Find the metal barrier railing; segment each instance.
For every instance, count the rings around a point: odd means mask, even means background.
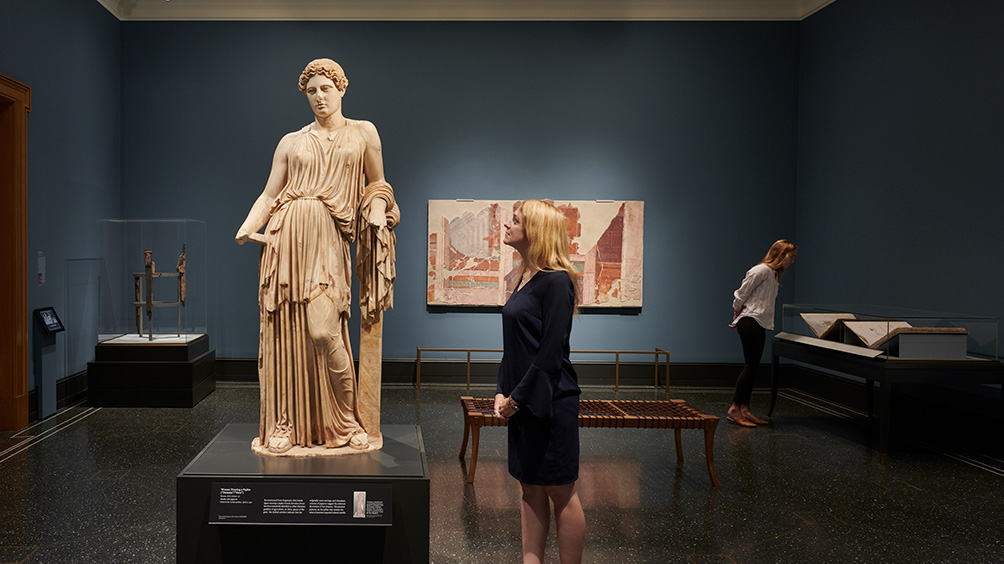
[[[621,355],[653,355],[654,383],[655,388],[659,388],[659,366],[661,358],[665,357],[665,370],[666,390],[669,391],[669,351],[658,347],[651,351],[613,350],[571,350],[571,354],[612,354],[615,358],[615,370],[614,377],[615,391],[619,391],[620,359]],[[437,352],[466,353],[466,383],[467,391],[470,392],[471,358],[471,353],[502,353],[502,349],[476,349],[454,348],[429,348],[417,347],[416,360],[416,388],[421,389],[421,367],[423,351],[428,352]]]

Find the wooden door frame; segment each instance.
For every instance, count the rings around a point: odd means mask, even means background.
[[[27,382],[28,362],[27,257],[27,115],[30,110],[30,87],[0,73],[0,173],[0,256],[7,257],[0,271],[0,430],[16,430],[27,427],[29,410]]]

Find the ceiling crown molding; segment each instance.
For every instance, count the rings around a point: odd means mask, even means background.
[[[229,20],[265,21],[331,20],[336,21],[800,21],[836,0],[97,0],[121,21],[198,21]]]

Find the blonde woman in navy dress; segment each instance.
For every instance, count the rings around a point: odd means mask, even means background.
[[[508,422],[508,462],[510,474],[520,482],[522,490],[521,512],[523,563],[542,563],[550,522],[550,507],[553,502],[559,554],[561,563],[581,562],[585,531],[585,517],[575,486],[578,475],[579,450],[578,419],[580,389],[569,356],[569,336],[578,298],[578,275],[571,265],[565,215],[552,204],[538,200],[527,200],[521,204],[505,227],[504,242],[520,254],[522,262],[518,284],[502,310],[504,350],[495,399],[495,412]]]
[[[734,314],[731,326],[736,328],[741,340],[744,358],[744,367],[737,381],[733,402],[728,411],[727,420],[740,426],[753,427],[769,423],[755,416],[749,407],[755,380],[765,345],[766,331],[773,330],[775,302],[781,277],[786,269],[794,262],[798,247],[789,240],[781,239],[773,244],[762,261],[748,271],[739,289],[734,292]]]

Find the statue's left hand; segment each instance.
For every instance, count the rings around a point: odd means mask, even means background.
[[[382,228],[387,226],[386,209],[386,201],[379,197],[374,198],[370,206],[369,214],[367,220],[370,224],[378,228]]]

